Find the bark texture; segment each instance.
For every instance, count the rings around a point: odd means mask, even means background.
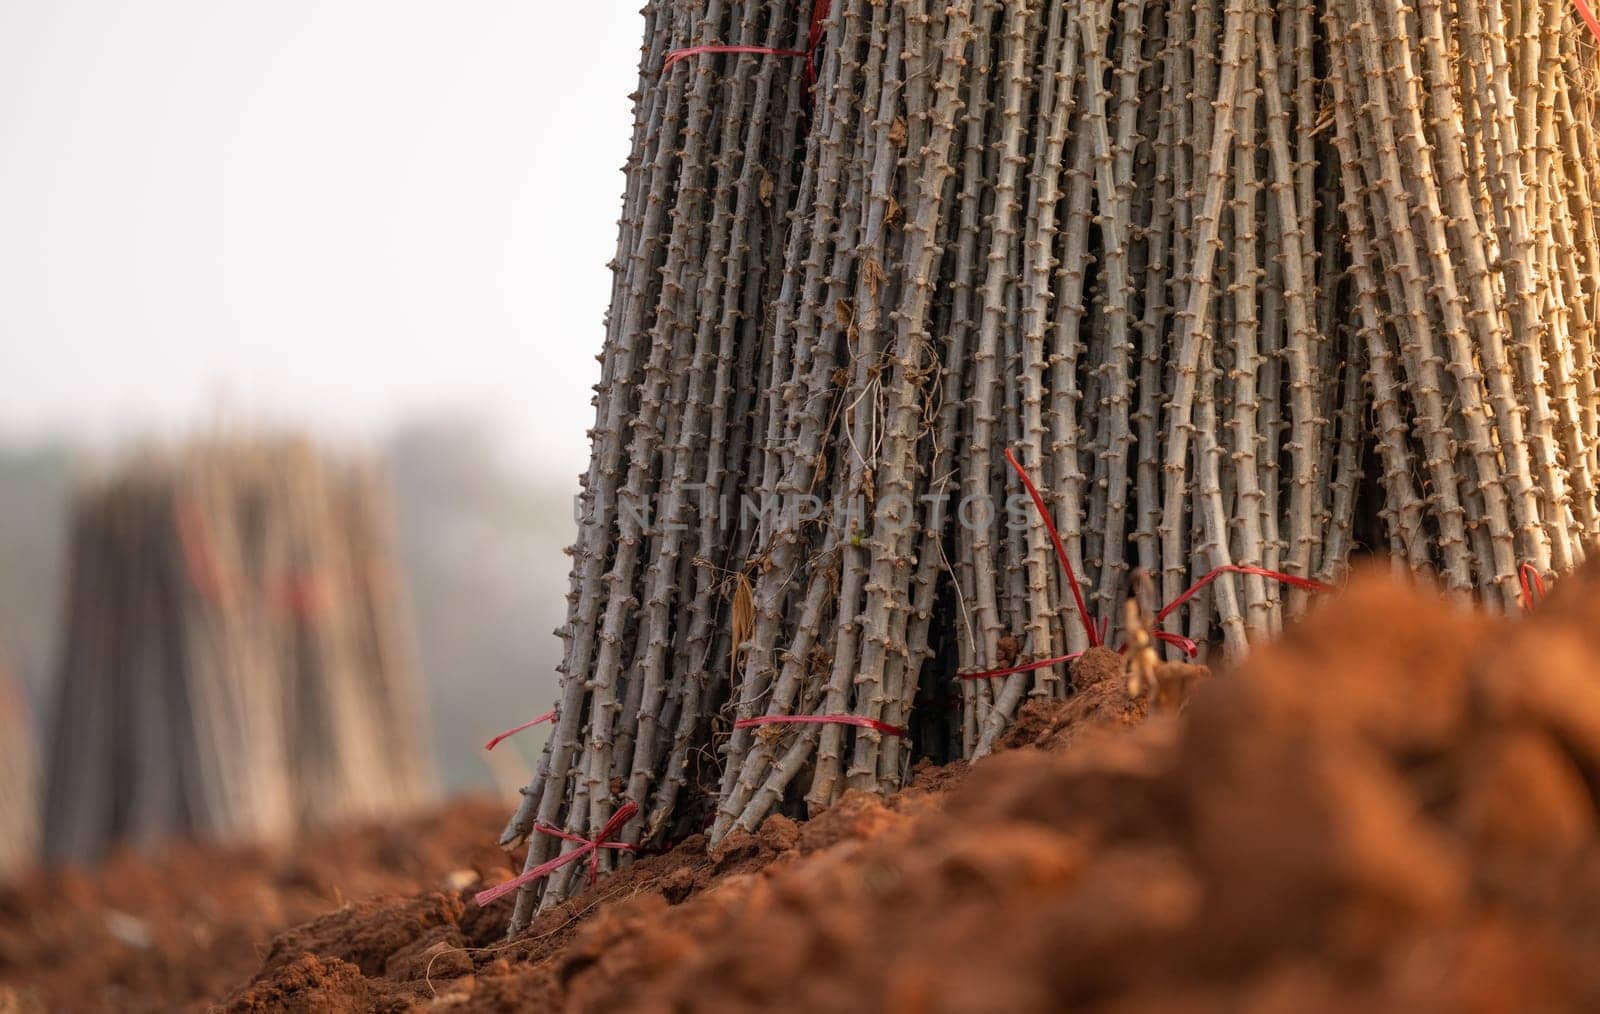
[[[823,7],[811,76],[796,56],[708,52],[663,66],[672,50],[693,46],[809,47],[812,9],[787,3],[662,0],[647,5],[635,127],[572,581],[557,729],[504,843],[530,839],[529,868],[579,846],[534,829],[537,822],[587,839],[625,802],[640,805],[628,839],[654,845],[706,827],[715,842],[776,812],[824,809],[849,788],[894,789],[915,757],[985,754],[1027,697],[1069,692],[1060,664],[972,682],[959,676],[1080,651],[1098,636],[1117,644],[1134,567],[1168,603],[1214,567],[1233,565],[1337,582],[1355,553],[1373,550],[1503,609],[1517,605],[1517,567],[1571,568],[1598,533],[1596,416],[1595,44],[1555,0],[1084,0],[839,0]],[[1165,618],[1160,634],[1234,656],[1305,608],[1306,592],[1230,571]],[[1093,615],[1082,624],[1052,544],[1003,455],[1010,449],[1036,480]],[[522,891],[512,928],[582,884],[572,865]],[[739,719],[845,714],[908,728],[908,737],[839,724],[738,726]]]

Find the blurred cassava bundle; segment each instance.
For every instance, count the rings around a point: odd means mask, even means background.
[[[237,839],[272,839],[329,820],[393,814],[423,800],[431,781],[409,622],[391,558],[387,494],[379,473],[366,463],[332,460],[299,439],[203,440],[174,451],[144,453],[80,492],[74,508],[59,684],[45,808],[44,847],[49,858],[93,859],[118,839],[142,844],[186,833]]]
[[[616,837],[652,845],[706,825],[714,842],[774,811],[826,808],[848,788],[893,790],[914,758],[986,754],[1026,696],[1067,693],[1065,665],[962,680],[1117,641],[1136,567],[1168,604],[1215,567],[1242,566],[1337,582],[1354,552],[1372,550],[1502,609],[1518,603],[1518,568],[1569,569],[1596,535],[1596,231],[1595,44],[1564,0],[842,0],[820,4],[663,1],[648,4],[635,125],[572,585],[558,723],[504,842],[530,841],[529,870],[589,842],[618,810],[639,807]],[[1306,592],[1257,573],[1226,573],[1165,617],[1163,633],[1238,653],[1305,607]],[[528,881],[513,923],[581,886],[583,862]],[[1005,453],[1035,479],[1085,598],[1082,606]],[[598,849],[601,870],[625,853]]]
[[[35,746],[33,719],[21,689],[13,680],[5,662],[4,652],[0,652],[0,880],[21,872],[29,866],[37,855],[38,817]]]

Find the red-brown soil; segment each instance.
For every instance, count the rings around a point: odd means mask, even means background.
[[[1182,712],[1128,701],[1118,660],[1094,655],[1077,668],[1077,697],[1028,707],[1004,752],[975,766],[922,770],[912,788],[888,801],[856,794],[806,825],[778,818],[710,855],[699,838],[635,864],[540,920],[516,942],[498,940],[509,903],[474,909],[467,888],[353,903],[279,935],[225,1001],[233,1011],[410,1009],[1043,1011],[1072,1007],[1113,1011],[1600,1010],[1600,582],[1594,572],[1566,578],[1531,619],[1491,620],[1368,574],[1240,669],[1198,686]],[[1176,667],[1157,675],[1162,687],[1195,680]],[[174,968],[168,977],[201,996]]]
[[[462,801],[432,815],[400,821],[388,828],[365,828],[315,835],[291,850],[177,844],[155,858],[123,853],[92,872],[65,870],[42,872],[0,890],[0,1012],[124,1010],[145,1011],[199,1010],[224,996],[257,969],[275,934],[292,925],[376,894],[403,894],[506,877],[514,863],[493,844],[506,815],[504,804],[485,800]]]

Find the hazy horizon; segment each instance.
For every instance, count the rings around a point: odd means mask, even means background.
[[[584,465],[619,212],[641,29],[636,0],[568,5],[482,0],[452,3],[304,0],[268,5],[212,0],[37,0],[0,0],[0,438],[0,633],[44,717],[51,706],[72,475],[125,445],[219,425],[288,427],[389,455],[396,487],[399,547],[415,604],[437,763],[448,787],[488,786],[481,742],[515,716],[544,709],[554,691],[559,642],[549,633],[564,617],[571,495]],[[491,758],[515,769],[515,750]],[[536,732],[516,749],[538,748]]]
[[[442,3],[309,0],[266,6],[198,0],[155,0],[132,7],[96,0],[0,3],[0,135],[8,140],[0,184],[0,434],[12,442],[61,437],[92,441],[174,432],[222,418],[306,426],[337,438],[378,441],[411,418],[465,413],[490,420],[512,457],[547,474],[581,470],[605,306],[631,118],[640,28],[636,2],[538,6],[501,0]]]

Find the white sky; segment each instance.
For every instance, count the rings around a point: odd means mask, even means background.
[[[227,416],[308,422],[354,436],[373,435],[411,413],[468,408],[492,415],[520,458],[571,474],[581,469],[605,305],[629,132],[641,25],[635,0],[0,0],[0,434],[80,433],[103,439]]]

